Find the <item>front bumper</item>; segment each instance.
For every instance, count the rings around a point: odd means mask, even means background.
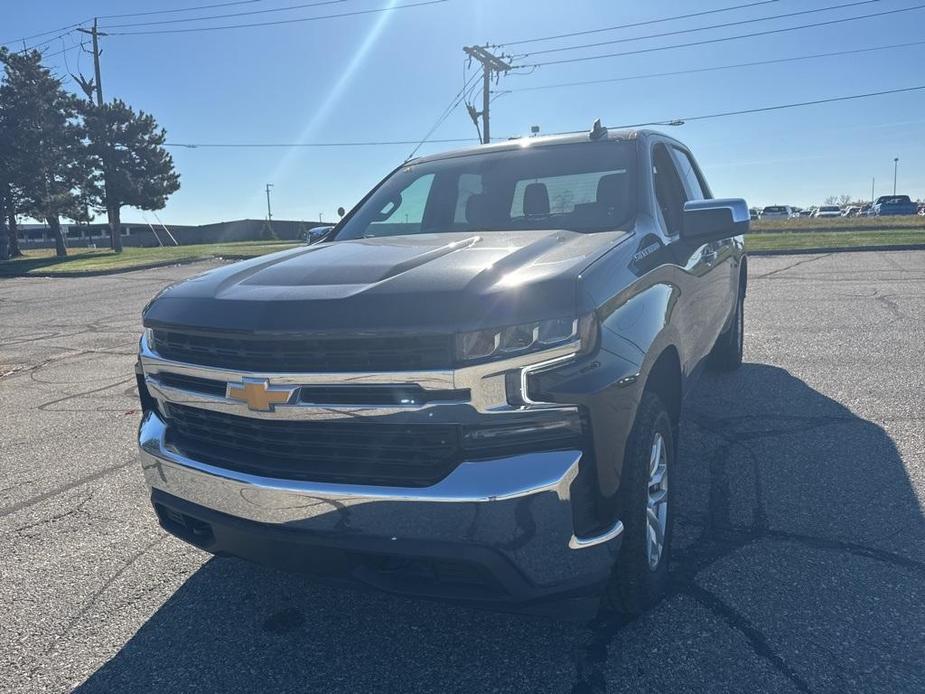
[[[226,470],[188,458],[165,445],[166,426],[156,412],[148,412],[139,430],[140,459],[161,523],[166,530],[212,553],[233,555],[287,568],[326,574],[335,567],[341,575],[394,591],[464,599],[525,602],[594,591],[607,579],[618,552],[623,529],[620,521],[595,537],[575,537],[570,493],[582,454],[578,451],[552,451],[462,464],[438,483],[424,489],[299,482],[265,478]]]

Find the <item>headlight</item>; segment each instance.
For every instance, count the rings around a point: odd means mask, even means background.
[[[576,347],[576,352],[584,353],[592,349],[595,336],[596,322],[592,313],[578,318],[552,319],[498,328],[493,328],[458,334],[456,341],[456,354],[458,361],[463,362],[504,358],[574,342]]]

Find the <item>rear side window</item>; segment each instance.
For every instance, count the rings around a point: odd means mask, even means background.
[[[545,186],[549,201],[549,215],[568,215],[573,213],[577,207],[597,204],[599,187],[602,179],[607,176],[617,176],[613,185],[625,190],[629,186],[626,169],[621,169],[541,178],[518,180],[515,186],[510,214],[512,220],[524,217],[524,198],[528,184],[539,183]]]
[[[455,224],[467,224],[466,211],[469,200],[473,195],[479,195],[483,192],[482,179],[481,174],[473,173],[463,173],[458,176],[457,187],[456,207],[453,220]]]
[[[680,232],[682,220],[683,207],[687,199],[679,174],[667,147],[663,144],[657,144],[653,150],[653,175],[657,201],[668,235],[674,235]]]
[[[702,179],[696,166],[688,153],[676,147],[671,147],[678,170],[678,172],[685,186],[689,200],[703,200],[711,197],[705,183]]]

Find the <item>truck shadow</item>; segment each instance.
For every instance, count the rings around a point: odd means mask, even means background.
[[[709,667],[707,680],[719,689],[756,690],[773,687],[776,676],[786,688],[805,691],[836,682],[856,666],[858,689],[894,689],[897,683],[869,664],[887,652],[899,662],[916,663],[916,619],[910,619],[895,591],[922,590],[924,534],[921,510],[894,442],[881,427],[856,415],[779,367],[749,363],[732,376],[708,375],[686,406],[681,443],[672,595],[654,611],[632,622],[604,609],[590,627],[546,619],[493,613],[349,588],[335,587],[230,559],[212,559],[187,580],[109,661],[78,687],[79,692],[282,691],[594,691],[696,687],[697,668]],[[845,630],[842,620],[845,610],[872,614],[864,629]],[[756,595],[770,596],[766,613]],[[777,576],[783,558],[791,573]],[[741,587],[741,592],[724,589],[723,582]],[[736,639],[720,638],[731,629]],[[725,657],[711,660],[723,648]]]

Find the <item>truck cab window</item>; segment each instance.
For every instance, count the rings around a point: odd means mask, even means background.
[[[681,228],[683,206],[687,199],[678,173],[666,146],[658,143],[653,150],[653,175],[657,201],[666,227],[666,232],[670,235],[678,234]]]
[[[420,233],[426,206],[434,180],[434,174],[426,174],[415,179],[403,189],[388,198],[368,226],[364,237],[376,237]]]
[[[471,206],[469,202],[470,198],[483,193],[482,174],[474,173],[463,173],[458,176],[456,206],[453,221],[454,225],[459,225],[465,227],[467,220],[466,214],[467,206]]]
[[[677,147],[672,147],[675,161],[681,178],[686,187],[687,197],[688,200],[701,200],[711,198],[712,196],[709,191],[690,155],[685,151]]]

